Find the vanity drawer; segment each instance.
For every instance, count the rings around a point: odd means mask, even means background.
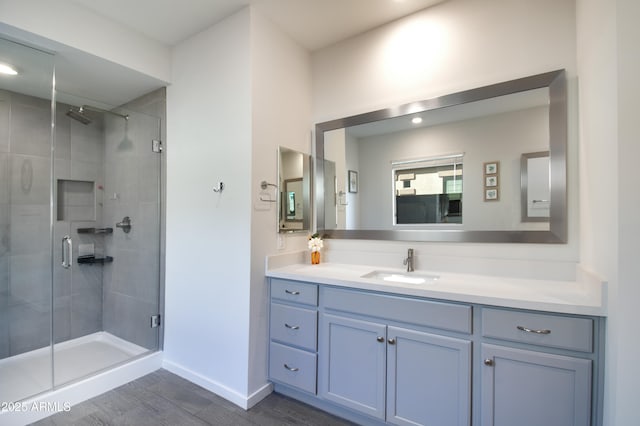
[[[314,284],[271,278],[271,298],[315,306],[317,306],[318,300],[318,286]]]
[[[322,301],[324,308],[370,316],[422,326],[463,333],[472,334],[472,307],[468,305],[432,301],[428,300],[358,291],[353,291],[326,287],[322,287]]]
[[[586,318],[570,317],[548,314],[541,314],[507,310],[488,308],[482,308],[482,336],[543,346],[586,352],[593,352],[593,320]]]
[[[306,352],[298,349],[272,342],[270,343],[270,357],[269,366],[270,378],[275,381],[295,387],[311,393],[316,394],[316,368],[317,364],[316,359],[317,355],[314,353]]]
[[[271,339],[296,346],[313,351],[316,351],[317,333],[317,310],[313,310],[275,303],[271,303],[270,333]]]

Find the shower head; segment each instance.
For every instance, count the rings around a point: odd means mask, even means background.
[[[78,121],[83,124],[86,125],[90,124],[93,121],[86,115],[85,115],[83,107],[76,108],[78,109],[77,110],[72,107],[66,113],[66,115],[75,120]]]

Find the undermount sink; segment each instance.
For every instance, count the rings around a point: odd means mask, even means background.
[[[431,283],[437,280],[440,276],[435,275],[415,273],[411,272],[403,272],[387,271],[375,270],[361,276],[363,278],[368,278],[377,279],[389,282],[409,284],[422,284]]]

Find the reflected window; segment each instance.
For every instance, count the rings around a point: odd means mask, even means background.
[[[295,192],[290,191],[289,193],[288,191],[288,208],[287,219],[295,219],[296,212],[295,203]]]
[[[392,162],[393,168],[394,202],[394,225],[427,224],[450,223],[458,224],[462,223],[462,186],[463,178],[462,153],[451,156]]]

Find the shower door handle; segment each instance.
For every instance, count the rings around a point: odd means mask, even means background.
[[[62,267],[69,269],[72,265],[72,239],[68,235],[62,238]]]

